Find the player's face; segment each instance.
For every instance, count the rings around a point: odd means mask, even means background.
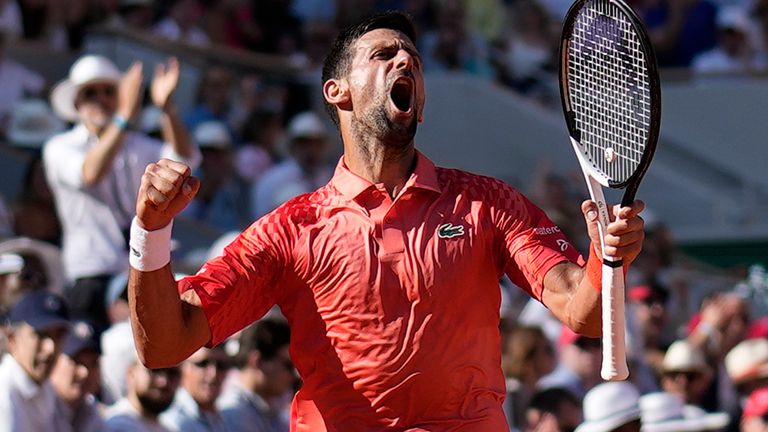
[[[421,59],[412,42],[403,33],[390,29],[377,29],[365,34],[354,44],[352,61],[348,80],[353,112],[352,127],[373,135],[384,142],[403,146],[411,143],[416,132],[417,124],[421,120],[425,97]]]

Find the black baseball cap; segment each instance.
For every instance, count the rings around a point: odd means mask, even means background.
[[[94,351],[101,355],[100,336],[91,323],[84,321],[76,321],[71,324],[63,346],[62,352],[70,357],[74,357],[81,352],[87,350]]]
[[[69,316],[67,308],[63,298],[55,294],[44,291],[35,291],[24,296],[13,306],[8,315],[8,321],[12,324],[22,322],[27,323],[37,331],[44,331],[56,327],[65,326],[69,326]]]

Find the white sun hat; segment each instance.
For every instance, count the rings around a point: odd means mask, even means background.
[[[679,371],[702,371],[706,370],[707,366],[703,353],[685,340],[678,340],[671,344],[667,350],[662,363],[662,368],[664,372]]]
[[[0,275],[11,274],[20,272],[24,266],[24,261],[22,257],[16,254],[0,254]]]
[[[312,139],[324,138],[327,136],[328,132],[325,126],[319,116],[313,112],[308,111],[296,115],[290,122],[288,129],[288,134],[291,139],[303,138]]]
[[[583,405],[584,417],[585,421],[575,429],[575,432],[608,432],[618,427],[640,419],[639,393],[633,384],[625,381],[617,381],[603,383],[596,386],[585,395]]]
[[[56,114],[61,118],[68,121],[78,121],[78,114],[74,104],[78,92],[83,86],[99,82],[103,82],[116,84],[121,78],[121,74],[113,62],[105,57],[96,55],[86,55],[77,60],[70,69],[68,78],[58,83],[53,89],[51,93],[51,104]]]
[[[10,115],[7,137],[10,143],[15,146],[33,149],[39,149],[52,136],[64,130],[65,124],[55,116],[45,101],[38,99],[27,99],[16,105]]]
[[[215,149],[224,150],[232,148],[232,141],[230,133],[225,124],[219,121],[205,121],[196,126],[193,133],[194,138],[200,149]]]
[[[642,432],[668,432],[709,431],[720,430],[729,424],[729,415],[721,412],[715,413],[708,413],[700,408],[685,404],[680,396],[666,392],[653,392],[640,397],[640,404],[642,415]]]
[[[727,373],[730,378],[736,385],[754,379],[768,377],[768,340],[761,338],[749,339],[741,342],[729,351],[725,358],[725,364]]]

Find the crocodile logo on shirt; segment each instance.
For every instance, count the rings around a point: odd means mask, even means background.
[[[447,224],[440,225],[437,231],[439,239],[440,238],[446,239],[461,236],[465,234],[465,230],[463,225],[454,226],[450,223],[445,223]]]

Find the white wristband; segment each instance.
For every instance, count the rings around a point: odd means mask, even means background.
[[[131,222],[129,248],[129,260],[131,267],[143,272],[149,272],[157,270],[165,266],[170,263],[171,245],[171,237],[173,221],[161,229],[150,231],[144,229],[139,226],[135,217]]]

